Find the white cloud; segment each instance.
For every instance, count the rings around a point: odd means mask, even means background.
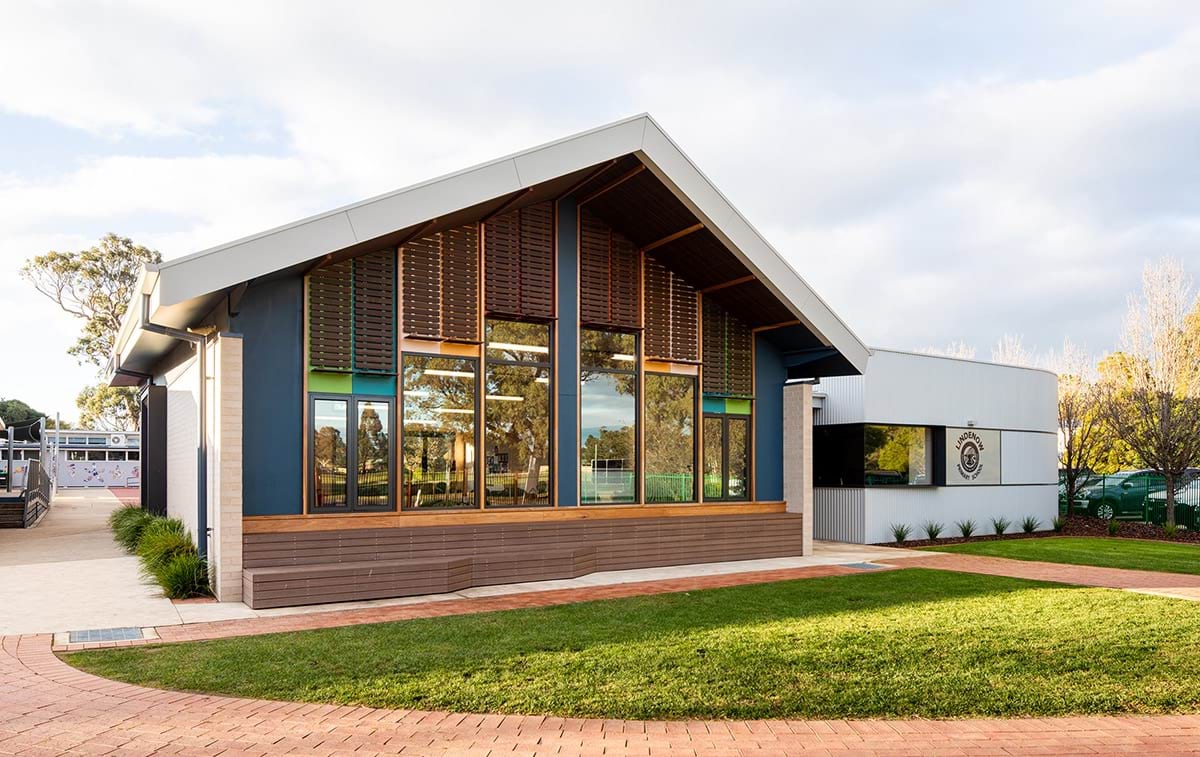
[[[683,14],[673,4],[358,4],[352,12],[326,2],[15,5],[0,28],[0,109],[104,136],[114,149],[69,154],[65,169],[33,177],[6,166],[3,151],[22,146],[0,133],[0,268],[12,272],[25,257],[52,247],[78,249],[110,229],[177,256],[639,111],[648,109],[849,324],[870,343],[912,348],[963,340],[984,351],[1005,332],[1022,333],[1035,350],[1059,344],[1067,334],[1102,351],[1114,340],[1124,299],[1145,257],[1171,253],[1200,269],[1200,163],[1194,137],[1200,126],[1198,9],[1187,3],[1017,3],[981,6],[814,3],[802,6],[702,4]],[[30,393],[61,405],[84,379],[63,367],[64,388],[5,376],[0,394]],[[30,314],[46,307],[11,277],[0,277],[0,295]],[[70,344],[68,321],[54,320],[56,332],[37,346],[50,361]],[[222,149],[230,130],[244,127],[262,121],[236,151]],[[169,138],[191,148],[176,155],[161,146]]]

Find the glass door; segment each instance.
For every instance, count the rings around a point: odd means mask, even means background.
[[[750,495],[750,435],[749,416],[708,415],[704,416],[703,437],[704,500],[709,501],[747,501]]]

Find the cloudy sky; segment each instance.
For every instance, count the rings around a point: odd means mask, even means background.
[[[0,349],[0,393],[74,418],[73,395],[94,375],[65,354],[78,326],[15,276],[23,259],[50,250],[80,250],[111,230],[174,257],[629,115],[647,110],[866,342],[871,345],[916,348],[963,340],[983,356],[1005,332],[1023,335],[1027,347],[1050,348],[1069,336],[1098,352],[1114,347],[1125,300],[1147,259],[1173,254],[1200,275],[1200,5],[1193,2],[1015,2],[561,3],[357,3],[349,13],[344,3],[45,3],[0,1],[0,339],[23,338]]]

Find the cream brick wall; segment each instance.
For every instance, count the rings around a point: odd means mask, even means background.
[[[220,333],[211,343],[212,409],[209,445],[209,523],[211,530],[209,545],[210,576],[217,599],[223,602],[236,602],[242,599],[242,397],[243,342],[240,336]]]
[[[784,386],[783,431],[784,496],[788,512],[803,514],[803,553],[812,554],[813,523],[813,435],[812,384],[789,384]]]

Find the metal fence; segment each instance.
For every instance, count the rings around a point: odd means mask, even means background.
[[[1166,486],[1164,478],[1155,474],[1142,474],[1128,476],[1086,476],[1078,486],[1073,503],[1068,503],[1065,482],[1060,483],[1059,492],[1060,514],[1065,514],[1070,504],[1072,514],[1085,515],[1106,520],[1121,520],[1142,522],[1160,525],[1166,522]],[[1175,523],[1191,530],[1196,528],[1200,509],[1200,478],[1186,477],[1175,485]]]

